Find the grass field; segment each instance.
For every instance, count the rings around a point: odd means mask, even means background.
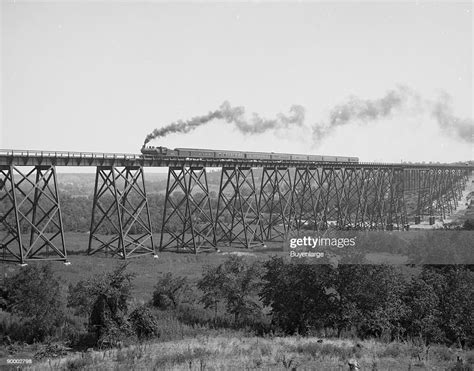
[[[194,281],[201,275],[203,266],[210,264],[218,264],[228,257],[227,253],[235,249],[227,249],[222,253],[209,253],[193,254],[169,252],[161,252],[157,260],[151,255],[132,258],[128,260],[128,271],[135,273],[134,286],[134,297],[140,301],[148,301],[151,297],[153,288],[161,274],[169,272],[178,275],[185,276]],[[51,262],[53,270],[61,279],[65,288],[71,283],[74,284],[81,280],[96,274],[111,270],[123,261],[115,257],[106,257],[99,254],[91,256],[86,255],[89,235],[85,233],[66,233],[65,237],[70,265],[65,265],[60,262]],[[18,264],[8,263],[1,263],[2,277],[13,275],[22,268]],[[268,253],[261,252],[250,254],[250,258],[268,258]],[[42,262],[32,262],[28,264],[45,264]],[[153,237],[159,242],[159,234]]]
[[[288,256],[288,251],[284,251],[282,242],[270,242],[264,247],[257,247],[252,249],[232,248],[225,246],[219,246],[220,252],[204,252],[199,254],[168,252],[159,252],[157,260],[151,255],[132,258],[128,260],[128,270],[136,274],[134,282],[136,300],[145,301],[150,299],[153,287],[161,275],[168,272],[178,275],[187,276],[192,282],[200,276],[205,265],[217,265],[226,259],[229,254],[237,254],[245,256],[249,259],[265,260],[273,256]],[[439,244],[438,248],[449,253],[449,244],[458,247],[463,244],[464,249],[471,247],[474,240],[474,231],[447,231],[427,231],[365,232],[359,235],[362,244],[370,245],[371,252],[366,254],[366,258],[369,263],[379,264],[383,263],[394,264],[405,264],[408,259],[407,251],[412,254],[414,249],[420,249],[423,253],[425,245],[434,246]],[[88,233],[78,233],[68,232],[65,237],[70,265],[65,265],[60,262],[52,262],[52,268],[61,278],[65,288],[71,283],[74,284],[80,280],[96,274],[111,270],[123,260],[98,254],[90,256],[86,255],[89,237]],[[1,263],[2,277],[14,275],[21,267],[17,264]],[[158,233],[154,237],[155,244],[159,243],[160,237]],[[28,264],[44,264],[33,262]]]
[[[34,370],[161,370],[248,370],[262,369],[283,370],[348,370],[348,360],[357,360],[361,370],[449,370],[455,366],[457,357],[464,359],[465,370],[469,370],[468,365],[474,363],[474,352],[460,351],[441,346],[424,347],[411,343],[384,343],[372,340],[364,341],[333,339],[322,339],[311,337],[276,337],[270,338],[250,337],[237,333],[227,332],[213,336],[201,336],[166,342],[144,343],[127,348],[74,354],[69,356],[33,364],[29,369]]]

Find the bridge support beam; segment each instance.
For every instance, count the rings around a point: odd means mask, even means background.
[[[407,213],[405,204],[404,173],[403,169],[395,169],[391,168],[389,175],[389,188],[386,194],[387,200],[385,228],[389,230],[395,229],[399,230],[408,229],[408,224]]]
[[[315,171],[308,168],[295,168],[292,191],[292,199],[293,207],[288,208],[294,212],[290,216],[290,225],[291,229],[301,230],[302,229],[309,229],[316,230],[316,213],[315,215],[316,207],[316,194],[317,188],[315,178]]]
[[[259,195],[258,200],[260,214],[261,236],[265,241],[283,241],[286,235],[289,231],[294,217],[293,189],[290,170],[289,168],[271,167],[264,167],[263,170]]]
[[[23,264],[35,260],[46,260],[67,261],[67,257],[57,183],[56,171],[54,166],[37,166],[25,173],[15,166],[0,166],[0,260],[16,262]]]
[[[333,228],[345,230],[350,229],[400,229],[404,227],[406,222],[404,206],[403,177],[402,169],[359,169],[351,167],[337,166],[328,166],[314,169],[296,169],[293,192],[293,196],[295,212],[295,221],[294,226],[295,230],[308,229],[315,231]]]
[[[145,188],[143,167],[126,167],[119,169],[115,167],[106,166],[96,168],[96,174],[88,251],[88,255],[102,253],[117,256],[123,259],[150,254],[155,255],[149,208]]]
[[[235,166],[230,168],[222,167],[217,208],[216,221],[216,242],[246,248],[263,244],[260,221],[260,213],[253,169]]]
[[[171,250],[180,252],[185,251],[196,253],[203,250],[216,249],[216,242],[215,227],[206,173],[206,169],[202,167],[196,168],[190,168],[183,167],[179,168],[169,168],[166,193],[165,205],[162,224],[160,244],[160,251]],[[169,238],[165,239],[165,233]]]
[[[361,169],[359,201],[356,221],[355,224],[358,229],[388,230],[399,229],[404,229],[407,223],[406,216],[406,211],[404,205],[404,180],[403,169],[393,168],[373,168],[369,169]]]
[[[417,224],[421,222],[426,215],[429,219],[429,223],[434,224],[436,218],[445,219],[448,215],[453,213],[457,209],[460,198],[461,200],[462,192],[466,184],[467,176],[467,172],[462,170],[450,169],[418,169],[418,175],[417,200],[415,222]]]

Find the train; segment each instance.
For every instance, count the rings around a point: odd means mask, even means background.
[[[256,152],[221,150],[202,149],[190,148],[179,148],[171,149],[161,146],[157,147],[153,146],[143,146],[140,151],[144,156],[159,157],[195,158],[212,159],[245,160],[255,161],[260,160],[283,161],[298,161],[321,162],[342,162],[359,163],[359,157],[328,156],[316,155],[291,154],[268,152]]]

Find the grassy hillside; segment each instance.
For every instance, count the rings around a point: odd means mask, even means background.
[[[362,370],[448,370],[455,366],[458,356],[464,359],[464,365],[474,364],[474,352],[456,351],[443,346],[424,347],[411,343],[383,343],[371,340],[365,341],[292,337],[276,337],[272,338],[246,337],[242,334],[229,332],[210,336],[201,336],[175,341],[142,344],[127,348],[79,353],[50,361],[44,361],[33,365],[30,370],[70,370],[74,369],[97,370],[247,370],[255,369],[296,370],[348,370],[348,360],[356,359]]]

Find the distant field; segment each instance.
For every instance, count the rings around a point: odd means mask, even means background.
[[[158,253],[159,257],[157,260],[150,255],[128,259],[129,271],[136,273],[135,283],[135,295],[137,300],[150,300],[154,285],[163,273],[172,272],[177,275],[182,275],[196,281],[201,275],[204,265],[217,265],[226,259],[229,254],[237,254],[245,256],[249,259],[265,260],[273,256],[281,256],[288,257],[288,248],[283,251],[283,242],[274,242],[253,249],[231,248],[227,246],[219,246],[220,253],[213,252],[204,252],[196,255],[189,253],[163,252]],[[474,231],[463,231],[457,232],[440,230],[432,231],[363,232],[359,237],[364,245],[370,246],[370,252],[365,256],[369,263],[379,264],[384,263],[399,265],[407,263],[409,253],[413,256],[427,254],[427,247],[435,248],[443,253],[446,259],[453,256],[453,252],[463,246],[464,251],[472,251],[472,241],[474,241]],[[75,283],[94,274],[110,270],[123,261],[115,257],[106,257],[100,254],[87,256],[89,233],[65,233],[66,244],[71,265],[65,265],[60,262],[52,262],[53,269],[60,275],[65,286],[71,283]],[[20,269],[18,265],[10,263],[1,263],[2,273],[10,276]],[[154,234],[154,242],[158,249],[160,234]],[[445,259],[442,255],[439,259]]]
[[[177,275],[182,275],[194,280],[201,275],[203,266],[210,264],[218,264],[227,258],[227,254],[203,253],[196,255],[192,254],[169,252],[161,252],[157,260],[150,255],[128,259],[128,271],[136,273],[134,295],[139,300],[150,300],[153,288],[161,274],[171,272]],[[51,262],[53,269],[61,278],[65,286],[96,274],[111,270],[124,261],[113,257],[105,257],[98,254],[91,256],[86,255],[89,237],[88,233],[66,233],[65,238],[69,254],[68,259],[72,264],[66,265],[60,262]],[[17,265],[10,263],[2,263],[1,268],[9,277],[22,268]],[[267,258],[269,254],[263,253],[256,253],[262,258]],[[154,236],[156,240],[155,244],[159,243],[159,234]],[[33,262],[29,264],[39,264]]]

